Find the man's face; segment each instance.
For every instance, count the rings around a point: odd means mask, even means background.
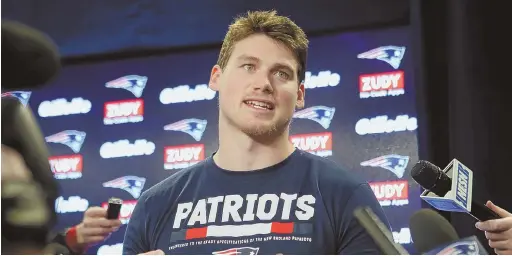
[[[299,83],[297,75],[298,63],[292,51],[282,44],[263,34],[255,34],[236,43],[230,58],[224,70],[217,66],[213,67],[209,86],[214,90],[219,92],[220,122],[226,122],[238,128],[247,134],[252,136],[269,135],[280,133],[287,129],[296,107],[301,109],[304,105],[304,85]]]

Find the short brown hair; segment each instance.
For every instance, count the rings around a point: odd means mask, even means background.
[[[217,64],[224,69],[227,64],[236,43],[254,34],[261,33],[266,35],[282,43],[294,52],[296,58],[299,64],[298,74],[299,82],[303,81],[305,77],[305,73],[308,45],[308,40],[303,30],[287,17],[277,15],[277,11],[248,11],[246,16],[238,16],[229,27],[228,31],[223,41]]]

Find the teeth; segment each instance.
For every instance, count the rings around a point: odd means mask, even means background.
[[[268,104],[263,102],[255,101],[246,101],[246,103],[251,105],[257,107],[268,109],[271,109],[271,105]]]

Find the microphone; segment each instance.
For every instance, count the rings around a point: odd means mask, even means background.
[[[57,48],[49,38],[41,32],[35,29],[14,21],[1,21],[1,40],[2,62],[5,64],[1,66],[2,76],[1,81],[3,90],[35,89],[45,84],[55,77],[60,70],[61,66],[60,59]]]
[[[452,243],[460,238],[451,224],[443,217],[434,211],[429,209],[422,209],[413,214],[410,219],[409,225],[414,246],[418,253],[423,254],[430,250],[431,250],[442,244]]]
[[[371,237],[384,255],[409,255],[407,251],[399,244],[395,243],[391,232],[372,210],[368,207],[363,208],[359,207],[354,212],[355,217]]]
[[[483,204],[472,200],[472,191],[473,175],[472,171],[461,163],[457,159],[453,159],[447,167],[443,170],[430,162],[421,160],[412,167],[411,174],[412,178],[422,187],[426,190],[419,196],[425,201],[438,210],[452,212],[466,212],[479,221],[484,221],[501,217]]]
[[[427,209],[422,209],[412,215],[409,224],[415,249],[421,254],[432,255],[444,255],[448,254],[453,255],[487,255],[487,253],[481,244],[475,236],[469,237],[464,239],[460,239],[452,225],[443,217],[433,210]]]

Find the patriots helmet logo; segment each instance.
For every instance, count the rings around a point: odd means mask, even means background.
[[[479,255],[479,249],[478,245],[476,241],[464,241],[460,242],[457,242],[453,244],[451,244],[436,254],[438,255]]]
[[[59,143],[68,146],[73,152],[78,153],[80,150],[84,142],[86,135],[86,133],[81,131],[73,130],[66,130],[55,134],[48,136],[45,138],[46,142],[51,143]]]
[[[186,119],[166,125],[164,126],[164,130],[173,131],[178,131],[186,133],[193,137],[196,141],[200,141],[205,130],[207,125],[207,120],[203,120],[194,118],[189,118],[191,119]]]
[[[404,156],[393,154],[382,156],[366,161],[360,163],[361,166],[380,167],[388,170],[395,174],[399,178],[403,178],[407,165],[409,161],[409,156]]]
[[[383,61],[391,65],[394,69],[398,69],[405,54],[406,47],[397,46],[393,46],[389,45],[390,46],[383,46],[361,53],[357,55],[357,58],[362,59],[375,59]]]
[[[30,98],[32,92],[28,91],[12,91],[10,92],[6,92],[1,94],[1,97],[11,97],[16,98],[25,106],[27,105]]]
[[[112,188],[116,188],[124,190],[129,193],[135,198],[137,199],[141,195],[146,179],[141,177],[133,176],[123,176],[106,182],[102,184],[104,188],[105,187]]]
[[[259,250],[259,248],[249,247],[242,247],[238,248],[233,248],[225,250],[213,252],[212,254],[217,255],[257,255]]]
[[[132,75],[127,75],[129,76],[124,76],[108,82],[105,85],[106,88],[118,88],[127,90],[131,92],[134,96],[138,98],[142,96],[143,91],[146,85],[147,81],[148,78],[146,76]]]
[[[320,106],[314,106],[295,112],[293,116],[294,118],[307,119],[314,121],[320,124],[323,128],[328,129],[332,120],[334,116],[335,110],[336,109],[332,107]]]

